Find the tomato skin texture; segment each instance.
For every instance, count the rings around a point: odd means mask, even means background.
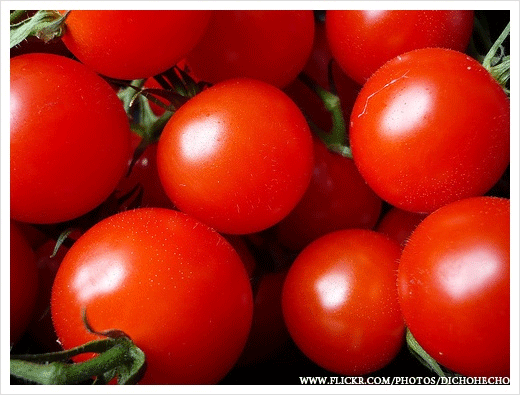
[[[36,257],[27,240],[20,231],[15,223],[11,220],[10,227],[10,344],[13,345],[22,337],[30,321],[35,307],[38,288],[38,274],[36,266]]]
[[[509,163],[510,130],[509,119],[509,101],[502,89],[477,61],[459,52],[437,48],[429,48],[408,52],[388,62],[375,73],[363,87],[354,105],[350,120],[350,140],[354,160],[363,177],[377,194],[392,205],[404,210],[428,213],[446,204],[462,198],[483,195],[499,180]]]
[[[347,75],[362,85],[383,64],[396,56],[415,49],[431,47],[442,47],[464,52],[469,43],[473,28],[474,12],[470,10],[328,10],[326,16],[326,23],[327,35],[333,56]]]
[[[100,74],[113,78],[131,80],[151,77],[161,73],[172,67],[192,49],[200,39],[209,21],[212,11],[200,10],[72,10],[66,20],[66,31],[62,38],[67,47],[80,61]]]
[[[350,375],[364,375],[384,367],[397,355],[403,343],[405,327],[399,308],[395,284],[400,248],[396,242],[371,230],[349,229],[330,233],[318,239],[305,248],[290,267],[282,293],[282,307],[285,321],[292,338],[304,354],[320,366],[337,374]]]
[[[19,221],[34,223],[56,223],[72,219],[84,214],[96,207],[108,197],[126,171],[130,152],[130,131],[128,119],[120,101],[108,83],[78,62],[61,56],[48,54],[26,54],[11,59],[10,154],[11,217]]]
[[[510,300],[509,292],[510,280],[510,207],[508,199],[491,197],[474,197],[452,203],[441,208],[422,221],[412,234],[402,254],[398,271],[398,288],[401,308],[408,327],[421,346],[442,365],[460,374],[468,376],[509,376],[510,328],[509,322]]]
[[[351,228],[365,228],[370,229],[375,226],[381,211],[382,201],[367,185],[359,173],[352,159],[344,157],[330,151],[326,147],[318,138],[314,138],[315,167],[310,184],[297,206],[277,225],[276,229],[278,240],[287,248],[298,251],[319,237],[336,230]]]
[[[295,10],[216,10],[213,14],[205,34],[194,49],[187,55],[187,63],[193,71],[200,79],[214,84],[232,78],[244,77],[258,79],[282,88],[291,82],[303,68],[312,50],[314,31],[314,19],[313,12],[308,10],[299,11]]]
[[[295,207],[309,184],[313,166],[313,141],[307,122],[294,102],[279,89],[263,82],[249,79],[234,79],[215,85],[199,94],[183,105],[171,118],[165,127],[159,141],[157,156],[159,175],[166,193],[178,209],[187,213],[223,233],[234,234],[245,234],[260,231],[277,223]]]
[[[101,221],[79,238],[66,255],[58,271],[52,291],[51,308],[55,329],[65,350],[96,338],[85,330],[80,313],[85,307],[89,322],[97,332],[116,327],[126,333],[147,356],[147,371],[139,384],[215,384],[229,371],[240,355],[249,333],[252,317],[252,291],[246,271],[237,253],[224,238],[203,224],[178,211],[156,208],[143,208],[118,214]]]

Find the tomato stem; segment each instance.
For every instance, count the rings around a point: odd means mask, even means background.
[[[63,15],[54,10],[39,10],[33,16],[16,23],[11,23],[22,15],[23,11],[16,11],[11,14],[10,37],[10,48],[12,48],[20,43],[29,37],[34,36],[46,42],[61,36],[64,32],[65,25],[65,21],[70,11],[68,11]]]
[[[495,79],[503,88],[508,93],[510,92],[506,87],[510,77],[510,56],[504,56],[502,44],[510,34],[510,24],[509,22],[503,31],[496,41],[495,41],[482,62],[483,67],[486,68]],[[497,54],[500,49],[500,54]]]
[[[78,347],[69,350],[52,353],[29,355],[11,356],[10,365],[10,375],[39,384],[75,384],[84,382],[94,377],[98,377],[104,382],[108,381],[114,376],[118,376],[118,384],[135,384],[142,376],[146,365],[144,353],[127,337],[120,337],[116,338],[108,338],[90,342]],[[70,363],[66,362],[72,357],[87,352],[99,353],[96,357],[80,363]]]
[[[445,377],[446,375],[440,366],[421,346],[414,337],[409,329],[407,327],[406,334],[406,342],[409,349],[414,356],[425,366],[434,372],[441,377]]]
[[[323,88],[308,76],[304,73],[300,73],[298,78],[316,94],[322,101],[324,106],[331,115],[332,121],[332,126],[330,131],[326,132],[319,128],[315,123],[308,119],[308,122],[311,128],[329,149],[346,157],[352,158],[352,153],[349,144],[347,129],[346,123],[343,114],[339,97]]]

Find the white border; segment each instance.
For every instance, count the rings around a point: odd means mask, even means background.
[[[47,1],[1,1],[0,18],[1,87],[0,180],[1,185],[0,214],[1,291],[1,318],[2,328],[8,328],[9,316],[9,223],[9,110],[7,106],[9,98],[8,10],[13,9],[41,9],[43,5],[47,9],[248,9],[449,9],[509,9],[511,13],[511,181],[511,284],[511,386],[401,386],[397,387],[377,386],[243,386],[131,386],[123,388],[116,386],[94,387],[86,386],[9,386],[9,330],[1,330],[0,389],[1,393],[23,394],[58,393],[98,393],[129,394],[152,393],[156,394],[183,393],[189,394],[208,393],[222,394],[235,393],[249,393],[253,394],[270,393],[332,394],[357,393],[460,393],[477,394],[498,393],[519,394],[519,306],[519,222],[520,214],[519,199],[520,195],[519,184],[520,179],[519,168],[519,94],[519,3],[515,1],[314,1],[234,1]]]

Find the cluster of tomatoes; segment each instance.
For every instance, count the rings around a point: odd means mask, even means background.
[[[491,47],[475,39],[483,18],[493,19],[492,13],[465,11],[179,11],[75,11],[50,11],[57,37],[45,44],[31,37],[11,49],[10,74],[11,344],[14,354],[69,350],[97,340],[125,335],[146,355],[146,368],[137,381],[141,384],[193,384],[240,383],[271,384],[261,367],[275,366],[287,383],[297,383],[298,376],[379,375],[391,366],[399,376],[433,373],[413,365],[405,339],[413,337],[417,352],[446,374],[509,377],[509,248],[510,238],[508,177],[510,144],[510,110],[506,84],[499,84],[490,71],[500,56],[477,58],[478,49]],[[95,357],[95,352],[66,355],[77,364]],[[27,15],[13,12],[12,23],[23,29]],[[112,367],[103,382],[119,379],[122,369]]]

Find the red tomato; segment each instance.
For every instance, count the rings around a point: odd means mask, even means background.
[[[289,338],[283,317],[281,303],[281,295],[284,282],[287,272],[280,272],[266,273],[260,278],[254,298],[254,305],[252,327],[244,350],[238,362],[239,365],[250,365],[263,362],[277,355],[283,345]]]
[[[147,370],[140,384],[213,384],[223,378],[237,360],[246,342],[252,319],[252,293],[248,275],[237,253],[222,236],[185,214],[169,209],[143,209],[121,212],[100,222],[76,241],[65,257],[58,271],[52,291],[51,308],[54,327],[65,350],[100,337],[87,332],[82,321],[82,310],[86,309],[89,322],[96,332],[116,328],[126,333],[145,354],[147,359]]]
[[[329,151],[319,139],[314,138],[315,166],[311,182],[304,195],[296,207],[277,226],[277,237],[283,245],[293,250],[300,250],[312,241],[332,231],[349,228],[373,228],[378,220],[381,211],[382,201],[368,186],[357,170],[353,160]]]
[[[399,309],[397,290],[395,284],[400,248],[396,242],[374,231],[359,229],[351,229],[330,233],[313,242],[300,253],[289,270],[282,293],[282,306],[285,321],[290,334],[296,344],[306,356],[322,367],[335,373],[345,375],[364,375],[384,367],[396,356],[403,343],[405,326]]]
[[[288,10],[216,10],[213,14],[205,34],[193,51],[188,54],[187,62],[195,74],[202,80],[212,83],[216,83],[230,78],[245,77],[262,80],[278,87],[283,87],[296,78],[297,74],[302,70],[311,52],[314,33],[314,19],[313,12],[309,10],[302,11]]]
[[[70,51],[83,63],[97,72],[112,78],[131,80],[151,77],[161,73],[172,67],[179,61],[194,47],[201,37],[208,23],[212,11],[198,10],[72,10],[66,20],[66,29],[62,39]]]
[[[473,27],[474,12],[469,10],[460,11],[454,10],[329,10],[326,14],[326,26],[328,40],[334,57],[347,74],[360,84],[364,84],[369,77],[383,64],[396,56],[415,49],[430,47],[443,47],[463,52],[469,43]]]
[[[32,320],[29,325],[27,331],[32,340],[41,347],[43,352],[53,352],[61,350],[53,327],[50,308],[51,289],[58,269],[68,249],[65,245],[61,245],[55,256],[51,257],[57,242],[51,238],[35,251],[36,257],[36,264],[38,271],[39,286],[37,298]]]
[[[324,131],[330,131],[332,126],[331,113],[326,109],[322,100],[318,95],[299,79],[296,79],[283,89],[295,102],[300,108],[307,118],[313,122]],[[328,91],[332,90],[329,84],[329,63],[332,59],[325,35],[324,24],[317,24],[312,52],[303,70],[306,74],[320,86]],[[360,89],[360,86],[348,77],[339,67],[334,61],[331,68],[332,76],[337,93],[344,116],[345,121],[348,123],[351,111]]]
[[[134,164],[129,174],[126,174],[120,181],[116,189],[118,198],[131,192],[137,186],[142,187],[142,194],[140,204],[141,207],[153,207],[174,208],[172,203],[164,191],[159,176],[157,168],[157,143],[153,143],[148,146]],[[132,136],[132,142],[135,149],[139,144],[141,138],[134,133]],[[122,209],[127,209],[123,205]],[[130,164],[132,159],[128,160]]]
[[[54,223],[73,219],[95,208],[110,195],[125,172],[130,154],[130,132],[129,123],[121,102],[107,82],[80,63],[64,57],[50,54],[26,54],[11,59],[10,90],[10,157],[11,217],[19,221],[34,223]]]
[[[383,217],[379,222],[376,228],[377,231],[386,235],[400,243],[402,249],[405,245],[409,237],[417,226],[427,215],[419,213],[415,213],[398,209],[399,208],[392,207]]]
[[[249,79],[235,79],[218,84],[200,93],[185,104],[174,114],[165,127],[160,138],[157,154],[159,175],[165,191],[176,207],[223,233],[238,234],[253,233],[267,228],[278,222],[292,210],[301,198],[310,181],[313,164],[313,146],[311,133],[305,119],[296,105],[280,90],[263,82]]]
[[[460,374],[470,376],[508,376],[510,356],[510,206],[508,198],[476,197],[461,200],[442,207],[422,221],[411,236],[403,251],[398,272],[398,286],[401,309],[408,328],[422,347],[442,365]]]
[[[463,53],[438,48],[416,50],[397,57],[387,63],[375,73],[363,87],[357,99],[351,116],[350,141],[354,160],[362,175],[375,192],[382,198],[400,209],[417,212],[430,212],[448,203],[462,198],[484,194],[496,183],[508,166],[510,141],[509,101],[502,89],[485,69],[476,61]]]
[[[10,229],[10,344],[13,345],[21,338],[27,327],[31,319],[36,301],[38,286],[38,275],[36,267],[36,260],[35,255],[28,242],[15,224],[11,220]]]

